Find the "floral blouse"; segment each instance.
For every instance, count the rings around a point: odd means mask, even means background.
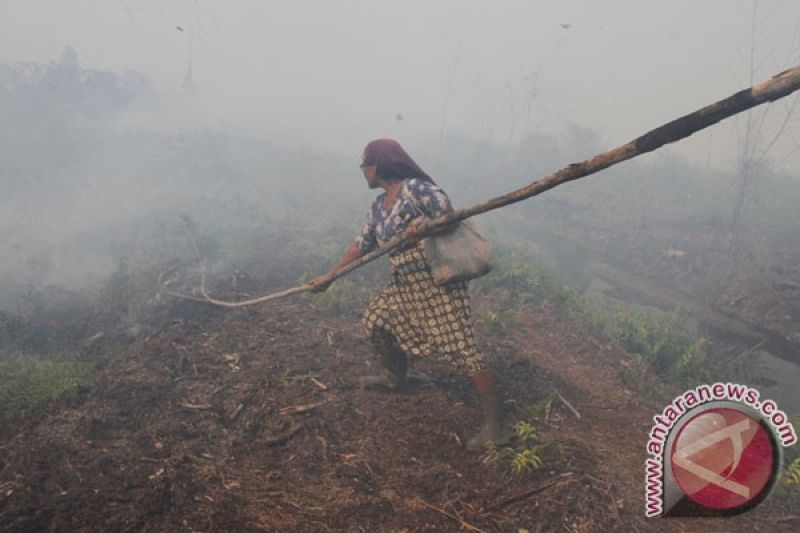
[[[380,194],[373,202],[365,224],[360,235],[355,239],[355,244],[362,253],[367,253],[382,245],[407,229],[411,221],[420,216],[420,212],[427,218],[437,218],[450,210],[450,200],[443,190],[429,181],[417,178],[405,179],[402,188],[391,207],[387,211],[383,207],[383,203],[386,193]]]

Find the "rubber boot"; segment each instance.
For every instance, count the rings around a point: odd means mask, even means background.
[[[483,417],[483,424],[481,430],[467,441],[467,450],[479,450],[483,448],[490,442],[499,445],[505,444],[510,440],[508,434],[504,432],[504,420],[502,398],[501,392],[494,382],[494,377],[491,371],[487,370],[472,374],[470,378],[478,396],[480,407]]]
[[[406,354],[399,349],[395,349],[389,346],[383,346],[379,348],[379,360],[385,372],[380,375],[364,376],[359,378],[359,382],[362,388],[380,388],[400,391],[405,389],[408,381],[407,376],[407,369],[408,363]]]

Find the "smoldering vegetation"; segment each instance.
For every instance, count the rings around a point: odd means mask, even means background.
[[[3,522],[39,527],[126,522],[132,515],[120,507],[95,512],[86,502],[96,497],[82,479],[94,479],[110,503],[138,497],[138,525],[168,529],[188,522],[238,528],[264,520],[269,527],[307,526],[319,517],[296,512],[297,502],[325,513],[330,524],[346,527],[359,514],[378,524],[425,526],[417,499],[402,505],[397,495],[421,486],[438,487],[417,496],[431,500],[440,491],[455,491],[464,517],[488,527],[486,513],[474,509],[509,508],[492,519],[504,525],[542,518],[543,509],[510,506],[529,481],[545,482],[547,471],[561,472],[553,486],[567,507],[550,509],[545,519],[556,526],[569,514],[576,532],[597,517],[609,529],[638,522],[617,503],[640,489],[569,476],[607,461],[584,446],[594,429],[552,406],[566,396],[584,410],[608,392],[601,385],[625,391],[617,412],[650,416],[641,403],[704,379],[760,380],[780,402],[792,400],[790,386],[761,371],[754,355],[764,347],[797,364],[800,311],[800,176],[778,173],[763,159],[727,172],[699,167],[663,151],[477,219],[497,246],[497,269],[474,284],[476,328],[518,397],[517,444],[484,458],[498,469],[470,474],[467,484],[450,483],[455,471],[448,451],[475,410],[456,383],[423,391],[429,426],[449,422],[443,433],[399,444],[389,432],[360,434],[362,422],[347,422],[357,399],[349,384],[368,362],[358,326],[359,313],[386,279],[383,260],[336,282],[327,293],[260,310],[230,312],[164,294],[159,283],[196,297],[201,270],[213,295],[234,301],[293,286],[329,269],[360,229],[374,192],[367,189],[358,169],[359,154],[325,153],[316,147],[205,130],[161,131],[141,125],[162,106],[146,75],[87,69],[70,48],[50,64],[0,64],[0,174],[4,188],[0,213],[0,395],[4,428],[27,427],[0,460]],[[511,144],[454,135],[426,142],[400,141],[461,207],[501,194],[605,149],[591,130],[575,125],[557,135],[539,131]],[[597,418],[597,428],[629,427],[626,442],[639,442],[628,420],[612,412]],[[149,462],[129,475],[124,495],[113,469],[141,455]],[[272,523],[261,513],[264,480],[254,474],[265,460],[268,468]],[[321,478],[324,494],[343,494],[341,506],[324,506],[307,489]],[[599,386],[585,376],[588,367],[572,356],[601,357]],[[370,402],[362,415],[382,428],[388,424],[378,402]],[[300,424],[286,424],[284,411],[299,406],[314,412]],[[420,406],[412,396],[399,400],[401,416],[418,417]],[[14,468],[60,472],[19,481]],[[485,475],[507,492],[489,495],[479,489]],[[459,451],[457,468],[473,471],[474,459]],[[282,469],[300,450],[304,467]],[[107,442],[123,443],[112,457],[102,456]],[[629,468],[638,481],[640,465],[622,461],[613,468]],[[452,418],[449,394],[463,400]],[[71,495],[56,506],[47,494]],[[411,460],[428,462],[409,476]],[[198,506],[202,491],[208,499],[219,506]],[[796,483],[781,488],[791,501]],[[136,393],[149,400],[130,407]],[[287,400],[278,407],[272,393]]]
[[[285,147],[203,131],[190,131],[160,134],[125,127],[126,118],[139,113],[157,113],[157,103],[145,75],[104,72],[81,68],[73,52],[67,50],[59,60],[45,65],[27,64],[4,65],[0,71],[2,130],[2,173],[5,193],[2,199],[3,246],[0,291],[5,324],[56,323],[72,320],[66,329],[92,335],[87,327],[75,322],[83,314],[72,311],[92,307],[93,302],[125,289],[126,280],[193,252],[187,237],[196,231],[197,245],[212,257],[210,272],[228,270],[254,246],[263,245],[267,235],[287,235],[318,231],[329,219],[352,225],[356,217],[341,216],[367,197],[353,179],[343,179],[353,169],[340,157],[312,152],[304,147]],[[134,326],[145,317],[129,309],[117,309],[122,326]],[[25,343],[41,339],[38,329],[13,351],[26,352]],[[135,288],[152,295],[153,284]]]
[[[250,139],[211,131],[186,130],[161,132],[130,126],[132,119],[158,113],[160,104],[146,75],[133,72],[112,72],[83,68],[75,51],[68,47],[57,60],[46,64],[20,63],[0,65],[0,174],[3,178],[0,307],[5,319],[4,356],[23,353],[48,335],[33,327],[28,335],[13,334],[36,322],[71,331],[90,337],[93,326],[77,324],[81,310],[118,291],[131,278],[194,257],[190,239],[197,239],[210,275],[228,276],[244,267],[249,256],[326,253],[326,259],[310,260],[308,269],[324,269],[359,229],[373,192],[367,190],[357,170],[358,154],[325,154],[311,146]],[[702,293],[714,306],[755,319],[763,309],[738,308],[757,290],[773,290],[765,303],[781,310],[774,318],[784,336],[797,341],[792,305],[798,289],[797,273],[790,266],[800,243],[800,212],[792,205],[800,195],[799,177],[774,172],[767,161],[751,161],[756,179],[691,165],[667,152],[646,157],[484,217],[479,221],[498,236],[533,243],[579,283],[588,284],[592,275],[586,266],[601,263],[646,277],[656,285]],[[456,135],[410,147],[413,154],[462,207],[513,189],[571,162],[584,159],[603,149],[592,131],[575,124],[557,137],[540,132],[508,145]],[[124,305],[104,318],[103,328],[136,332],[151,314]],[[155,286],[146,284],[132,292],[154,293]],[[247,275],[263,275],[266,265],[259,265]],[[287,285],[298,279],[286,276]]]

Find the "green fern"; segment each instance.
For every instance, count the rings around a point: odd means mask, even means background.
[[[499,461],[507,462],[514,474],[521,474],[528,473],[543,467],[544,461],[540,453],[549,445],[536,442],[539,438],[532,424],[526,421],[518,421],[514,428],[514,445],[497,448],[491,442],[488,457],[490,461]]]
[[[785,450],[785,460],[788,464],[784,469],[782,479],[783,477],[783,486],[787,488],[796,489],[800,486],[800,446],[795,445]],[[792,422],[795,428],[800,428],[800,415],[795,415],[792,420]]]
[[[526,448],[521,450],[514,455],[511,461],[511,468],[514,473],[519,474],[533,471],[543,467],[543,461],[539,453],[542,449],[542,445],[537,445],[530,448]]]
[[[800,485],[800,456],[785,468],[784,475],[784,483],[788,486],[796,486]]]
[[[533,426],[529,422],[525,421],[518,421],[515,425],[515,430],[516,436],[519,442],[524,445],[528,445],[539,439]]]

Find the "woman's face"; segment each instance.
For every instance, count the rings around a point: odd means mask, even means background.
[[[377,178],[377,165],[371,165],[363,164],[359,167],[363,170],[362,171],[367,182],[368,187],[371,189],[376,189],[382,186]]]

